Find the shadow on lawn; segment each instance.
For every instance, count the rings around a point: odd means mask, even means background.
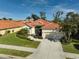
[[[79,49],[79,44],[74,44],[74,46],[78,51]]]

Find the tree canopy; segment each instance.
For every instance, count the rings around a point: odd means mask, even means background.
[[[79,14],[73,12],[69,12],[68,14],[67,12],[66,19],[65,17],[63,25],[62,28],[63,26],[62,31],[64,32],[65,36],[65,41],[68,42],[72,41],[71,37],[72,38],[71,36],[74,34],[74,35],[78,32],[79,28],[78,30],[79,26],[78,28],[79,24],[78,25],[79,21]]]
[[[63,14],[63,11],[58,11],[53,14],[54,18],[53,22],[57,23],[61,22],[60,16]]]
[[[33,15],[31,17],[35,20],[37,20],[41,18],[35,14],[31,14]]]
[[[46,20],[46,13],[43,11],[41,11],[40,14],[40,18]]]

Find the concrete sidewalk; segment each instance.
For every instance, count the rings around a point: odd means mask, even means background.
[[[12,49],[17,50],[24,51],[33,52],[37,49],[33,48],[23,47],[19,46],[9,45],[0,44],[0,48]]]
[[[24,57],[14,56],[10,55],[0,54],[0,59],[26,59]]]

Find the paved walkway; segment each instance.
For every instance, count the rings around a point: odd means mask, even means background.
[[[34,52],[35,50],[35,48],[31,48],[18,46],[10,45],[8,45],[0,44],[0,48],[12,49],[17,50],[23,51]]]
[[[65,56],[73,59],[79,59],[79,54],[77,54],[65,52]]]
[[[62,47],[60,42],[56,42],[46,39],[44,39],[40,44],[37,49],[34,53],[27,57],[25,58],[28,59],[65,59]]]

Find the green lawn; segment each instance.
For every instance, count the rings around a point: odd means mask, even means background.
[[[77,42],[73,42],[69,44],[64,44],[62,45],[65,52],[75,53],[79,54],[79,50],[74,46],[74,44],[78,45],[79,48],[79,45],[78,40]]]
[[[0,44],[4,44],[13,45],[21,46],[28,47],[36,48],[39,44],[41,42],[33,41],[29,40],[20,38],[15,36],[17,35],[14,33],[10,34],[8,34],[0,37]]]
[[[9,49],[0,48],[0,54],[5,54],[9,55],[18,56],[25,57],[33,53],[30,52],[27,52],[15,50]]]

